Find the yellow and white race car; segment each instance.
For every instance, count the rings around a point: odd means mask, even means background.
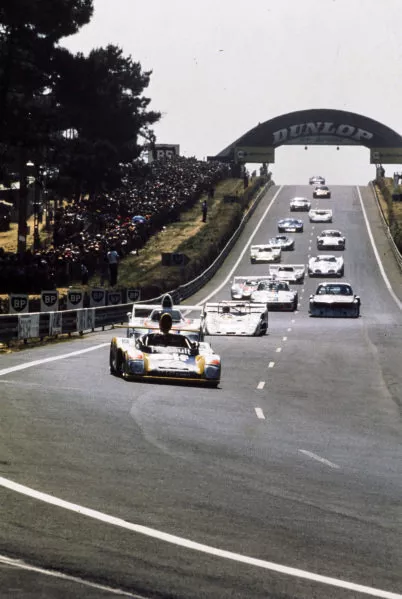
[[[141,336],[137,335],[138,329],[128,326],[127,337],[114,337],[111,342],[109,359],[111,374],[133,380],[176,381],[198,383],[210,386],[217,387],[221,377],[221,360],[219,355],[215,353],[209,343],[199,340],[199,330],[172,329],[173,320],[170,313],[166,312],[161,315],[159,323],[159,331],[154,330],[145,332]]]

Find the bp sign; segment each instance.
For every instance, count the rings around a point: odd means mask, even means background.
[[[57,311],[59,307],[58,305],[59,299],[59,295],[57,290],[52,290],[48,291],[41,291],[41,312]]]
[[[79,309],[83,307],[84,293],[82,290],[79,290],[69,289],[67,293],[67,310]]]
[[[28,313],[29,309],[29,298],[27,294],[9,294],[9,313],[15,314],[22,313]]]

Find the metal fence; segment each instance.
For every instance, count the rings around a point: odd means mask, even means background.
[[[44,312],[0,315],[0,343],[9,345],[11,341],[20,340],[52,338],[62,334],[83,333],[108,326],[127,322],[127,313],[131,311],[133,303],[118,304],[119,305],[52,312]],[[192,295],[205,285],[216,273],[234,246],[265,193],[275,183],[268,181],[258,192],[236,230],[219,255],[211,265],[200,275],[191,281],[175,289],[165,292],[171,294],[176,304]],[[143,301],[150,303],[161,301],[162,296]]]

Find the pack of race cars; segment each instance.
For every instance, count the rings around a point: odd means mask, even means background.
[[[110,348],[110,370],[112,374],[135,380],[162,380],[190,382],[217,387],[221,376],[221,358],[206,340],[205,336],[264,336],[268,330],[268,315],[270,311],[296,311],[298,307],[298,291],[293,286],[303,283],[307,272],[309,277],[320,277],[324,279],[309,299],[309,315],[313,316],[357,318],[360,314],[360,297],[354,294],[350,284],[342,281],[328,282],[329,277],[341,278],[344,274],[344,261],[342,255],[326,254],[310,257],[307,265],[282,263],[282,253],[295,249],[295,239],[281,233],[286,232],[302,232],[304,227],[303,220],[287,216],[278,222],[278,235],[269,239],[266,243],[250,246],[250,263],[264,265],[260,273],[234,277],[231,284],[230,299],[206,303],[195,306],[175,306],[170,295],[164,295],[160,303],[150,304],[134,304],[127,323],[125,337],[113,337]],[[318,250],[345,250],[346,240],[342,233],[334,228],[320,231],[316,241]],[[310,200],[298,197],[290,200],[290,211],[304,210],[309,212],[310,222],[332,222],[332,210],[312,209]],[[326,182],[320,177],[309,179],[315,190]],[[332,197],[330,193],[322,197]]]

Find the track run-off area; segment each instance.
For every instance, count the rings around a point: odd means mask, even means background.
[[[340,229],[346,237],[344,281],[350,283],[363,302],[359,319],[309,318],[308,299],[322,279],[308,278],[298,288],[300,305],[296,312],[269,312],[268,336],[255,338],[207,338],[222,358],[222,381],[218,390],[182,385],[129,382],[109,375],[109,344],[116,331],[104,331],[74,340],[1,356],[0,366],[1,429],[0,442],[0,596],[7,598],[103,598],[121,596],[148,598],[331,598],[378,597],[402,599],[402,282],[380,222],[372,192],[366,187],[332,186],[332,199],[312,200],[313,207],[333,208],[332,225],[311,224],[306,213],[291,213],[305,221],[304,232],[295,234],[295,251],[282,252],[282,263],[305,263],[316,254],[316,235],[325,228]],[[290,215],[289,202],[293,196],[313,197],[311,186],[273,187],[267,192],[223,267],[204,289],[188,300],[189,304],[229,298],[232,276],[266,274],[267,266],[250,264],[249,245],[263,243],[277,233],[277,219]]]

